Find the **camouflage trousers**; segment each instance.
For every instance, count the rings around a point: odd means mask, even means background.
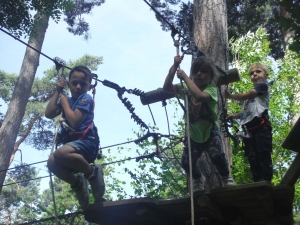
[[[195,179],[199,178],[203,175],[202,174],[197,165],[197,161],[205,150],[208,154],[211,160],[216,167],[218,171],[221,176],[227,176],[229,173],[229,166],[223,149],[221,137],[219,135],[212,133],[210,137],[207,141],[203,143],[199,143],[195,142],[191,139],[190,138],[191,146],[192,169],[192,177]],[[186,139],[185,145],[182,156],[181,161],[182,166],[184,170],[185,170],[187,174],[190,174],[189,169],[188,145],[188,141]]]

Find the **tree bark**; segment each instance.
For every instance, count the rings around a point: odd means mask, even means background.
[[[294,32],[290,30],[291,29],[286,30],[283,28],[282,27],[283,39],[283,46],[284,50],[287,48],[289,39],[293,36],[294,36]],[[289,18],[290,16],[290,14],[286,11],[284,7],[280,6],[280,16],[281,16],[285,18]]]
[[[194,26],[194,40],[199,49],[204,53],[206,57],[214,61],[217,66],[224,70],[228,69],[228,58],[229,60],[227,25],[227,15],[226,0],[194,0],[194,10],[193,14]],[[222,187],[222,182],[219,176],[216,176],[217,170],[206,155],[204,153],[201,159],[200,158],[199,166],[203,172],[207,179],[206,188],[213,188]],[[223,147],[229,163],[231,166],[232,162],[232,153],[229,138],[225,138],[223,134],[222,134]],[[223,99],[225,104],[224,91],[225,87],[222,85],[221,90],[222,93],[218,93],[218,114],[220,114],[222,109],[222,102],[221,96]]]
[[[29,96],[30,96],[32,86],[35,76],[37,68],[39,65],[39,58],[40,54],[32,49],[27,47],[19,75],[13,94],[12,99],[8,107],[5,118],[0,129],[0,170],[4,170],[8,168],[10,160],[14,147],[17,136],[25,111]],[[30,38],[28,44],[40,51],[42,47],[46,31],[48,27],[49,16],[43,15],[37,13],[35,17],[35,23],[37,26],[35,35]],[[6,173],[5,171],[0,174],[0,193],[1,193]]]

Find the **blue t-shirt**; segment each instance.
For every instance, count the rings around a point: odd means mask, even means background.
[[[74,98],[68,97],[68,101],[70,108],[74,111],[76,108],[84,110],[87,112],[87,115],[85,119],[81,125],[77,127],[72,127],[76,131],[84,131],[92,122],[94,118],[94,103],[93,99],[89,94],[85,93],[85,94],[80,95],[77,100],[72,99]],[[62,117],[65,118],[67,118],[66,117],[63,111],[62,113]],[[68,121],[66,119],[67,124],[71,127],[70,125]],[[94,125],[94,123],[91,128],[92,129]],[[61,106],[61,105],[59,102],[58,104]]]

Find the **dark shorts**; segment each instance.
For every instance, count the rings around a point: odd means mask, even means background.
[[[97,156],[99,148],[98,149],[99,143],[91,140],[77,140],[75,141],[74,141],[66,143],[66,145],[73,146],[71,147],[75,148],[76,152],[81,155],[86,159],[88,163],[93,163],[95,160]]]

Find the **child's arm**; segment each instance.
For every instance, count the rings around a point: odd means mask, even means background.
[[[253,98],[254,97],[258,95],[258,94],[257,90],[253,89],[252,89],[246,93],[238,94],[231,94],[227,89],[225,92],[225,96],[226,98],[235,100],[242,101]]]
[[[178,68],[177,73],[178,78],[183,79],[191,93],[194,98],[197,102],[207,102],[212,100],[212,99],[211,95],[206,92],[202,92],[194,83],[186,74],[183,70],[179,69]]]
[[[241,114],[239,113],[234,113],[236,114],[231,114],[227,115],[228,118],[235,119],[239,119]]]
[[[71,127],[75,128],[81,125],[85,119],[88,113],[86,110],[77,108],[73,111],[70,107],[68,102],[68,98],[66,96],[62,95],[61,95],[60,99],[63,110],[67,120],[71,126]]]
[[[61,109],[57,104],[58,99],[60,94],[64,87],[64,82],[63,80],[59,80],[56,85],[56,90],[53,95],[46,107],[45,114],[46,118],[52,119],[53,118],[57,116],[61,113]]]
[[[177,85],[172,85],[173,81],[176,71],[183,59],[183,56],[175,56],[174,59],[174,63],[169,70],[169,72],[166,78],[163,86],[163,90],[164,90],[171,93],[175,94],[179,91]],[[176,90],[176,93],[175,92]]]

